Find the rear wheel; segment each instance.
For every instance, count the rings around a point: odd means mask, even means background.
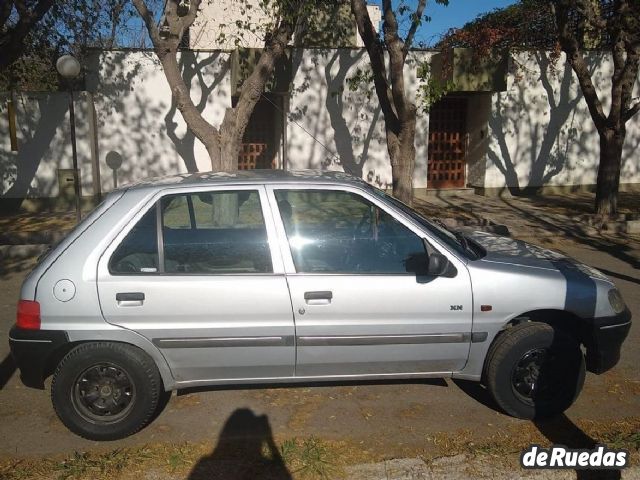
[[[73,432],[83,437],[93,440],[113,440],[123,438],[136,432],[145,426],[152,418],[157,408],[162,390],[161,378],[153,361],[142,350],[126,344],[114,343],[88,343],[80,345],[69,352],[59,364],[53,378],[51,395],[54,408],[61,421]]]
[[[544,323],[529,322],[510,328],[498,337],[489,351],[485,368],[485,383],[498,405],[508,414],[520,418],[529,419],[550,417],[563,412],[574,402],[581,390],[585,380],[585,361],[578,342],[570,336]]]

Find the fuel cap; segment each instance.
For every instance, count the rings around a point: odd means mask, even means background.
[[[74,284],[71,280],[66,279],[62,279],[57,282],[54,287],[53,292],[56,299],[62,302],[66,302],[70,300],[75,296],[76,288]]]

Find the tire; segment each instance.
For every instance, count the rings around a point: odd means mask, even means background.
[[[156,366],[152,359],[137,347],[119,343],[100,342],[81,344],[70,351],[58,365],[54,374],[51,389],[52,402],[57,415],[67,428],[78,435],[91,440],[116,440],[132,435],[144,427],[152,418],[157,409],[163,390],[162,382]]]
[[[488,353],[485,365],[484,383],[500,408],[509,415],[524,419],[540,419],[555,416],[565,411],[575,400],[582,389],[585,378],[585,361],[579,343],[569,335],[547,324],[536,322],[528,322],[508,329],[495,340]]]

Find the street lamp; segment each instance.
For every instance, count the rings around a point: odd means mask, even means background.
[[[76,217],[78,224],[81,219],[81,193],[78,172],[78,166],[76,142],[75,117],[73,91],[73,81],[80,74],[81,66],[77,59],[71,55],[63,55],[56,61],[56,68],[61,77],[67,81],[69,92],[69,105],[70,125],[72,152],[73,168],[74,188],[76,200]]]

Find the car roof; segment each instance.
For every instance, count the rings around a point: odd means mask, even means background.
[[[302,170],[256,170],[242,170],[230,172],[201,172],[189,173],[143,179],[138,181],[121,186],[118,190],[145,189],[151,189],[170,186],[208,186],[242,184],[253,184],[260,185],[264,184],[287,183],[297,184],[304,183],[315,184],[320,183],[336,185],[369,186],[365,181],[360,178],[338,171]]]

